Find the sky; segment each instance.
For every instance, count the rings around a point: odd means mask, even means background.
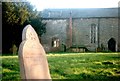
[[[33,4],[37,10],[40,11],[44,9],[51,8],[107,8],[118,7],[118,3],[120,0],[29,0],[27,1],[31,2],[32,6]]]

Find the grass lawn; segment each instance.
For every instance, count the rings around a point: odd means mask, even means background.
[[[107,81],[113,80],[111,81],[118,81],[116,80],[120,79],[120,52],[119,54],[117,53],[60,53],[50,53],[48,54],[47,55],[48,60],[50,71],[50,72],[52,79],[78,79],[85,80],[100,81],[102,80]],[[20,73],[19,69],[18,56],[1,56],[0,58],[2,58],[2,67],[1,66],[0,69],[2,68],[2,75],[2,79],[20,79]]]

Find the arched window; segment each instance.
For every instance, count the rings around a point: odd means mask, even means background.
[[[90,35],[91,39],[91,43],[96,43],[97,37],[97,28],[96,24],[91,24],[91,28],[90,32],[91,36]]]

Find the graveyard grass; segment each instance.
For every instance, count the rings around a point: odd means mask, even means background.
[[[120,79],[120,68],[119,70],[120,64],[120,53],[48,53],[47,55],[50,71],[51,76],[53,80],[58,79],[78,79],[85,80],[100,81],[102,80],[107,81],[111,81],[109,80],[115,81]],[[0,58],[2,58],[2,66],[1,68],[0,66],[0,71],[2,67],[2,80],[3,79],[9,79],[13,80],[20,79],[20,73],[19,69],[18,56],[1,56]]]

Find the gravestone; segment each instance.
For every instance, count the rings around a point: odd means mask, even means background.
[[[49,79],[49,80],[51,79],[49,71],[48,63],[47,61],[46,54],[41,44],[40,44],[38,36],[34,29],[33,29],[31,25],[27,25],[23,30],[22,35],[22,41],[20,45],[18,53],[19,53],[20,70],[20,74],[22,79]]]
[[[13,55],[16,55],[17,53],[17,49],[18,49],[16,45],[14,44],[12,48]]]

